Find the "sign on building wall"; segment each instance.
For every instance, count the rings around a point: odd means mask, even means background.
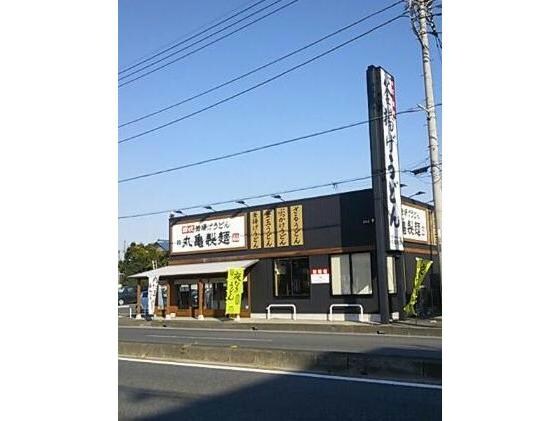
[[[251,249],[269,248],[293,246],[300,246],[304,244],[303,233],[303,205],[296,205],[276,208],[250,212],[250,232],[249,236]]]
[[[198,253],[206,251],[216,251],[226,249],[246,248],[246,233],[245,231],[246,219],[245,215],[230,218],[208,219],[203,221],[199,221],[180,223],[173,225],[171,231],[171,253]]]
[[[312,269],[311,274],[311,283],[314,284],[326,284],[330,283],[330,276],[327,268],[321,268],[319,269]]]
[[[261,217],[261,211],[255,211],[250,213],[250,245],[251,249],[260,249],[262,246],[262,240]]]
[[[428,242],[429,230],[427,210],[405,205],[402,205],[402,223],[403,235],[406,240],[410,240],[424,242]]]
[[[263,242],[265,248],[270,248],[275,247],[275,226],[274,209],[268,209],[263,211]]]
[[[303,231],[303,216],[302,205],[290,206],[291,243],[292,246],[296,245],[298,246],[304,244]]]
[[[386,187],[387,220],[388,230],[388,250],[404,250],[404,243],[401,216],[401,200],[400,177],[396,120],[396,99],[394,78],[383,69],[380,68],[381,88],[381,94],[383,130],[384,169],[385,173]]]
[[[289,246],[289,226],[288,207],[281,207],[276,209],[276,218],[277,240],[277,246],[282,247]]]

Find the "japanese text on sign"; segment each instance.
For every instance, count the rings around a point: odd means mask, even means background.
[[[228,273],[226,291],[226,309],[225,313],[229,315],[234,314],[236,315],[240,313],[242,295],[243,291],[243,278],[244,268],[228,268]]]
[[[277,246],[280,247],[289,246],[288,215],[288,208],[286,207],[276,208],[276,217],[277,239]]]
[[[397,138],[396,115],[396,99],[394,78],[389,74],[381,69],[381,96],[383,112],[383,132],[384,140],[383,144],[386,187],[386,193],[388,232],[388,248],[391,250],[403,250],[403,236],[401,216],[401,200],[399,162]]]
[[[196,253],[210,250],[211,251],[223,249],[240,248],[246,248],[245,219],[245,215],[232,218],[225,218],[191,222],[181,223],[173,225],[171,232],[171,239],[172,253]]]
[[[291,235],[291,245],[304,245],[303,230],[303,214],[301,205],[290,206],[290,213]]]
[[[275,247],[275,228],[274,211],[273,209],[263,210],[263,237],[264,247],[267,248]]]
[[[260,249],[262,246],[262,241],[261,218],[261,211],[255,211],[250,213],[250,228],[251,232],[250,239],[250,244],[251,249]]]
[[[417,241],[428,242],[428,234],[427,213],[425,209],[421,209],[414,207],[403,205],[402,208],[402,223],[403,235],[405,239]]]

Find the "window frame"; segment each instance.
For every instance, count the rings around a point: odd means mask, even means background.
[[[309,256],[299,256],[301,257],[272,258],[272,276],[273,286],[272,284],[273,292],[273,297],[276,299],[311,299],[311,272],[310,267]],[[308,290],[309,291],[307,295],[277,295],[275,266],[276,266],[276,261],[290,261],[290,282],[293,283],[292,272],[292,261],[295,260],[303,260],[303,259],[307,260],[307,265],[308,277],[307,279],[309,287]]]
[[[329,271],[331,279],[330,282],[330,297],[372,297],[374,294],[374,284],[373,280],[374,271],[372,265],[372,253],[368,251],[364,252],[345,253],[331,254],[329,256]],[[347,294],[333,294],[333,282],[334,274],[332,270],[332,257],[348,255],[349,257],[349,265],[350,287],[350,291],[353,291],[354,278],[353,273],[353,263],[352,255],[356,254],[368,254],[370,263],[370,275],[372,279],[370,279],[371,293],[365,294],[357,294],[353,293]],[[342,285],[341,288],[342,291]]]

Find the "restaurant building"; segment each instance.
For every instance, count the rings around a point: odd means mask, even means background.
[[[254,318],[279,317],[292,318],[297,314],[297,320],[347,320],[380,321],[380,299],[388,302],[391,319],[398,318],[404,302],[411,295],[417,256],[435,261],[426,278],[423,291],[425,302],[437,311],[442,307],[433,208],[426,204],[403,197],[401,206],[404,249],[388,262],[385,276],[380,280],[377,269],[373,191],[366,189],[337,194],[189,216],[169,217],[170,254],[168,266],[139,274],[135,278],[157,278],[167,291],[164,306],[160,305],[156,313],[168,317],[225,317],[227,268],[243,268],[245,276],[240,317]]]
[[[170,253],[169,266],[133,276],[139,278],[148,277],[152,309],[158,282],[165,285],[167,294],[159,313],[171,317],[225,317],[226,277],[229,268],[245,269],[240,317],[264,318],[270,315],[319,320],[356,317],[356,311],[360,311],[362,321],[387,321],[405,316],[403,309],[411,295],[418,261],[429,270],[419,300],[436,311],[441,310],[440,276],[433,208],[423,203],[401,196],[399,157],[398,151],[396,90],[394,77],[380,66],[369,66],[366,72],[370,141],[370,152],[373,189],[362,190],[292,201],[196,215],[169,218]]]

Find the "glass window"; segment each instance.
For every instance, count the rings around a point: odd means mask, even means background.
[[[350,262],[349,255],[340,255],[336,256],[331,256],[332,287],[333,295],[347,295],[351,294]]]
[[[331,286],[333,295],[365,295],[372,294],[371,264],[370,253],[356,253],[354,254],[348,254],[331,256]]]
[[[310,296],[310,287],[309,264],[308,258],[298,258],[294,259],[276,259],[274,262],[274,295],[277,297]]]
[[[352,293],[357,295],[368,294],[372,294],[371,270],[370,253],[359,253],[351,255],[352,261]]]

